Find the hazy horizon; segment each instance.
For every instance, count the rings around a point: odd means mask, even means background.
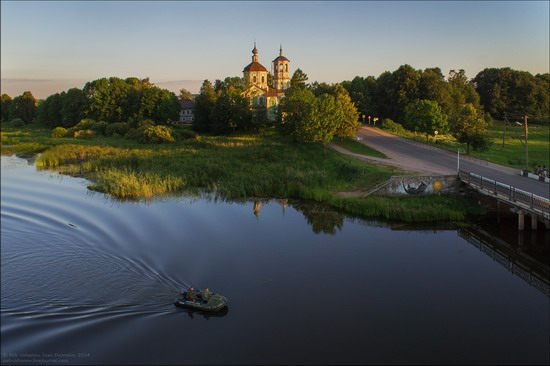
[[[505,67],[534,73],[549,73],[549,1],[425,2],[194,2],[23,2],[1,1],[1,91],[13,97],[29,89],[38,99],[74,87],[82,88],[86,82],[103,77],[149,77],[154,84],[177,93],[183,87],[196,94],[204,79],[214,80],[232,76],[242,76],[242,69],[250,62],[254,40],[259,51],[260,62],[269,69],[282,43],[284,55],[290,59],[291,73],[300,67],[309,77],[309,81],[333,83],[352,79],[356,76],[378,76],[385,71],[393,71],[406,63],[417,69],[439,67],[445,76],[453,69],[464,69],[470,79],[485,68]]]

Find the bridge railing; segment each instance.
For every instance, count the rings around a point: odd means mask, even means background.
[[[550,213],[550,200],[545,198],[513,187],[496,181],[479,175],[477,174],[460,170],[458,176],[464,182],[476,186],[483,190],[491,192],[496,196],[506,197],[509,201],[521,203],[528,206],[533,209],[541,211],[547,215]]]

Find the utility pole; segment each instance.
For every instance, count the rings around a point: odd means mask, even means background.
[[[525,172],[528,173],[529,173],[529,147],[527,144],[527,137],[529,134],[527,127],[527,115],[526,115],[524,116],[523,117],[523,124],[525,127]]]

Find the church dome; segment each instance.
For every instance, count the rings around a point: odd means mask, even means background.
[[[268,70],[262,65],[258,62],[253,62],[251,63],[245,67],[243,71],[263,71],[267,72]]]

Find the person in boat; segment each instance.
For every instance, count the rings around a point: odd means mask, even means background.
[[[202,296],[202,298],[204,302],[208,302],[210,300],[210,296],[211,296],[210,292],[208,288],[207,288],[203,291]]]
[[[193,287],[190,287],[187,292],[187,299],[192,301],[196,301],[197,297],[196,296],[195,291]]]

